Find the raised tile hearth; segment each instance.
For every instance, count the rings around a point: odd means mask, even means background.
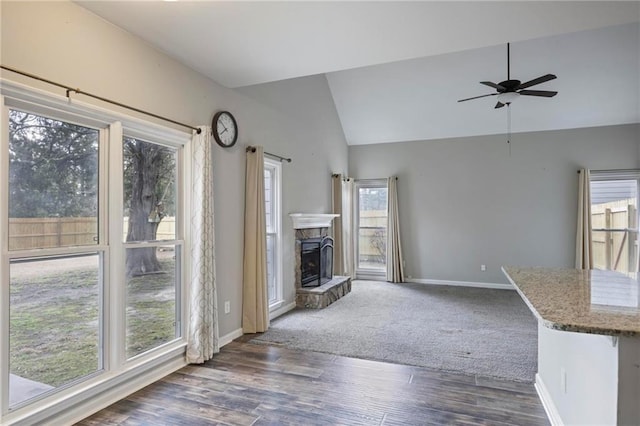
[[[351,278],[346,276],[334,276],[332,280],[320,286],[316,287],[303,288],[299,287],[296,290],[296,305],[298,308],[317,309],[323,309],[343,297],[351,291]]]

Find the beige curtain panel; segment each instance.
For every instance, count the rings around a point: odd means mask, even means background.
[[[267,289],[266,226],[264,178],[264,156],[263,147],[255,145],[255,151],[249,149],[246,154],[245,206],[244,246],[243,307],[242,329],[244,333],[254,333],[267,331],[269,324],[269,319]]]
[[[402,253],[400,237],[400,228],[398,204],[397,183],[396,176],[388,178],[388,214],[387,237],[387,270],[386,279],[390,282],[404,282],[404,263]]]
[[[211,128],[203,126],[199,135],[194,132],[192,143],[191,167],[192,171],[192,183],[191,196],[192,200],[202,200],[201,204],[194,201],[191,213],[190,221],[192,232],[192,243],[189,249],[191,260],[191,278],[189,298],[189,317],[186,358],[188,363],[202,363],[212,358],[214,353],[219,352],[219,338],[215,265],[213,181],[213,174]]]
[[[591,212],[590,181],[590,173],[589,169],[581,169],[579,173],[578,198],[578,209],[576,239],[576,254],[575,265],[576,269],[593,269],[592,235]]]
[[[333,174],[331,178],[332,186],[332,213],[340,215],[333,219],[332,225],[333,237],[334,241],[333,246],[333,274],[343,276],[345,273],[344,266],[343,243],[343,193],[342,189],[343,183],[343,174]]]

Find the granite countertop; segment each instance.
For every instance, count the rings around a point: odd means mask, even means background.
[[[546,327],[558,330],[615,336],[640,336],[640,283],[635,279],[613,271],[565,269],[555,268],[533,268],[503,267],[502,270],[534,314]]]

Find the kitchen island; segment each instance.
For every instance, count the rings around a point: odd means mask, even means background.
[[[538,369],[535,386],[553,424],[640,425],[640,285],[636,279],[611,271],[539,268],[502,267],[503,271],[538,320]]]

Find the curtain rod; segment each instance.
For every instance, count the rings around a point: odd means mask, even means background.
[[[628,173],[635,173],[640,172],[640,169],[604,169],[602,170],[590,170],[590,172],[603,173],[619,174]],[[580,174],[581,170],[580,168],[578,171],[577,169],[577,173]]]
[[[50,80],[25,72],[6,66],[0,64],[0,68],[37,80],[42,81],[61,88],[66,89],[66,97],[70,99],[70,92],[72,92],[83,95],[108,103],[124,108],[140,113],[187,128],[194,130],[199,134],[201,133],[201,129],[196,127],[173,120],[156,114],[133,107],[125,104],[83,91],[78,88],[73,88],[60,83],[54,82]]]
[[[343,176],[342,175],[338,173],[331,174],[333,178],[342,176],[342,179],[344,181],[349,181],[353,178],[351,178],[347,176]]]
[[[282,161],[286,161],[290,163],[291,163],[292,159],[290,158],[284,157],[279,155],[266,152],[262,152],[266,155],[279,160],[282,162]],[[248,146],[246,149],[247,152],[252,151],[250,152],[255,152],[256,148],[252,146]]]

